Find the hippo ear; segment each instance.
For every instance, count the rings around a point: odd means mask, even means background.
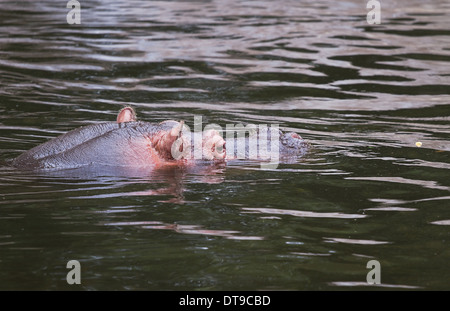
[[[136,121],[136,114],[133,108],[131,107],[125,107],[119,111],[117,118],[117,123],[121,123],[128,122]]]
[[[283,134],[280,139],[283,145],[290,148],[299,148],[301,144],[302,145],[304,141],[301,136],[294,132],[290,132]]]
[[[176,138],[180,138],[182,136],[182,132],[184,124],[184,121],[180,121],[177,125],[172,128],[170,132],[170,136]]]

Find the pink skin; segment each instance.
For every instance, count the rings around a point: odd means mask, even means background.
[[[301,136],[296,133],[292,133],[291,136],[292,138],[301,139],[302,139]]]
[[[226,158],[226,150],[225,146],[226,142],[219,134],[216,130],[209,130],[203,133],[203,157],[208,160],[212,160],[216,159],[218,160],[222,160]]]
[[[150,138],[146,148],[152,162],[160,164],[177,164],[180,162],[186,162],[189,158],[191,147],[190,138],[182,135],[184,121],[178,122],[170,120],[161,122],[160,124],[169,124],[173,123],[172,129],[168,131],[160,132]],[[225,141],[216,130],[208,130],[202,134],[202,146],[194,146],[202,149],[203,159],[210,160],[218,160],[223,161],[226,157]],[[129,107],[125,107],[119,111],[117,118],[117,123],[131,122],[136,121],[136,114],[133,108]]]
[[[136,121],[136,114],[133,108],[129,107],[125,107],[119,111],[117,118],[117,123],[122,123],[127,122]]]

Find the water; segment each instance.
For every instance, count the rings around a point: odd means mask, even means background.
[[[25,290],[305,290],[368,289],[366,262],[377,259],[381,266],[381,289],[450,290],[450,209],[450,124],[450,38],[448,1],[382,1],[381,25],[368,25],[364,1],[185,1],[81,1],[81,25],[67,25],[65,4],[52,1],[2,1],[0,5],[0,225],[0,289]],[[192,170],[169,167],[152,172],[94,173],[87,171],[25,172],[8,167],[8,161],[46,140],[83,125],[114,120],[119,108],[132,104],[141,120],[156,122],[169,119],[185,120],[192,127],[194,115],[202,115],[204,124],[216,123],[222,126],[231,123],[279,124],[281,128],[298,132],[314,146],[312,151],[294,163],[280,164],[277,169],[261,170],[257,162],[239,161],[223,166],[209,166]],[[81,265],[81,285],[67,285],[67,261],[78,260]]]

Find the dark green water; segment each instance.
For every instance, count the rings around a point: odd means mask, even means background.
[[[1,1],[0,11],[0,162],[0,290],[306,290],[395,289],[450,290],[450,30],[448,1],[382,1],[381,25],[368,25],[365,1],[158,1],[81,1],[81,25],[66,24],[66,1]],[[168,119],[183,119],[192,127],[194,115],[202,115],[204,124],[274,123],[300,134],[314,146],[311,152],[294,163],[282,164],[276,169],[262,171],[256,162],[242,161],[190,171],[180,168],[167,168],[155,171],[113,175],[68,171],[40,173],[15,170],[6,164],[21,153],[60,134],[86,124],[114,120],[118,110],[129,103],[136,109],[141,120],[156,122]],[[381,264],[381,285],[368,287],[366,263],[374,258]],[[67,285],[67,261],[78,260],[81,265],[81,285]]]

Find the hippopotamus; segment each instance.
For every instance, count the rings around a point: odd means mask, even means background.
[[[60,169],[99,166],[118,167],[133,167],[189,164],[199,160],[212,163],[229,161],[237,156],[239,146],[245,146],[244,158],[252,154],[250,147],[262,145],[258,138],[262,137],[268,141],[276,141],[275,147],[268,147],[269,152],[279,152],[280,156],[296,157],[306,152],[308,144],[295,132],[283,133],[277,129],[265,129],[263,134],[258,128],[252,136],[224,139],[217,130],[212,129],[197,133],[186,132],[184,121],[169,120],[158,123],[139,121],[133,108],[125,107],[119,111],[115,122],[106,122],[89,125],[73,130],[33,148],[14,159],[12,163],[15,167],[25,169]],[[232,144],[232,152],[227,151],[226,144]],[[193,157],[201,153],[201,159]]]

